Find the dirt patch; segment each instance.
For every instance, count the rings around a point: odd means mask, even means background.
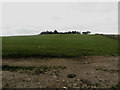
[[[23,59],[25,58],[17,59],[3,59],[2,62],[3,66],[6,65],[8,65],[12,67],[16,66],[29,67],[34,67],[37,69],[31,70],[28,71],[32,73],[25,73],[27,72],[21,73],[20,70],[14,71],[6,70],[2,71],[2,78],[3,82],[2,83],[4,88],[83,88],[87,87],[92,88],[110,88],[115,85],[118,84],[118,57],[111,57],[95,56],[97,57],[93,57],[75,58],[68,59],[66,58],[46,58],[42,59],[36,58],[31,58]],[[44,69],[47,70],[43,73],[42,72],[44,71],[39,68],[42,66],[52,67],[52,68]],[[75,74],[76,76],[72,78],[68,78],[68,74]],[[61,67],[59,68],[53,68],[54,67]],[[41,72],[42,74],[40,74]],[[38,74],[35,74],[36,73]]]

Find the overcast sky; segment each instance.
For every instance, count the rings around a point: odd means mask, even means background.
[[[51,30],[66,31],[73,30],[84,31],[89,30],[93,33],[118,33],[118,3],[116,2],[72,2],[38,2],[32,3],[34,2],[19,2],[17,3],[13,2],[8,2],[2,4],[2,28],[2,35],[25,35],[38,34],[42,31]]]

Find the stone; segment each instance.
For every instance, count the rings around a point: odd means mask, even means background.
[[[37,69],[33,72],[36,74],[44,74],[43,70],[39,69]]]
[[[76,77],[76,74],[68,74],[67,76],[68,78],[72,78]]]

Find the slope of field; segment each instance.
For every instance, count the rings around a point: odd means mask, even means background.
[[[106,37],[98,35],[89,35],[71,34],[63,34],[65,35],[58,34],[55,34],[51,35],[44,35],[26,36],[16,36],[6,37],[2,37],[2,54],[3,58],[17,57],[71,57],[88,56],[117,56],[118,54],[118,40],[110,39]]]

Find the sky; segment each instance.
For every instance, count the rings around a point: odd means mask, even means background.
[[[2,3],[2,36],[23,35],[35,35],[40,33],[40,32],[48,30],[48,31],[52,31],[56,30],[60,32],[76,30],[77,31],[86,31],[88,30],[92,32],[93,33],[114,34],[117,34],[118,32],[118,3],[116,2],[4,2],[6,3]]]

